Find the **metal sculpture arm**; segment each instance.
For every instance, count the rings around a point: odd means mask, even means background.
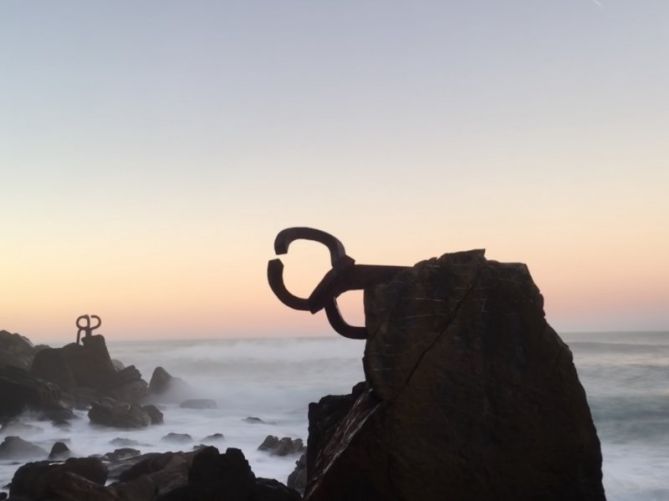
[[[288,291],[283,280],[283,264],[279,258],[268,261],[267,275],[270,287],[279,300],[293,309],[309,311],[313,314],[324,308],[329,322],[336,332],[347,338],[358,339],[367,339],[367,328],[348,325],[338,310],[337,297],[348,290],[361,290],[389,280],[397,273],[407,268],[400,266],[356,265],[354,259],[346,255],[343,244],[335,237],[323,231],[306,227],[294,227],[280,231],[275,240],[274,247],[277,254],[286,254],[291,243],[297,240],[308,240],[321,243],[329,249],[332,269],[327,272],[308,298],[298,297]]]

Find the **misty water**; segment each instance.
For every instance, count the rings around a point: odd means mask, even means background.
[[[116,449],[109,441],[118,437],[136,439],[142,452],[190,449],[212,433],[223,433],[224,440],[206,442],[219,448],[236,447],[242,449],[257,476],[276,478],[284,482],[293,469],[297,456],[278,457],[256,450],[267,434],[307,439],[307,405],[327,394],[347,393],[356,382],[363,379],[361,360],[364,343],[333,337],[289,339],[123,342],[109,342],[109,348],[113,358],[138,367],[145,378],[149,378],[155,366],[159,365],[190,383],[199,397],[216,399],[219,409],[181,409],[176,402],[162,404],[166,422],[141,430],[120,430],[90,425],[84,412],[67,428],[56,428],[47,423],[23,420],[37,428],[19,433],[7,429],[0,438],[16,433],[48,450],[56,440],[65,440],[75,455],[102,454]],[[669,500],[669,333],[596,333],[561,335],[571,347],[581,380],[586,390],[602,445],[605,489],[609,500]],[[194,438],[191,444],[172,444],[160,439],[169,432],[188,433]],[[0,486],[8,483],[19,463],[0,462]],[[243,420],[248,416],[260,417],[265,423],[252,424]]]

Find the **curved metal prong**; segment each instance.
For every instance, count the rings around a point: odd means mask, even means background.
[[[342,317],[335,298],[333,298],[325,307],[325,311],[329,322],[333,329],[341,335],[347,338],[354,339],[366,339],[368,336],[366,327],[351,326]]]
[[[301,298],[290,293],[285,286],[283,278],[283,264],[280,259],[273,259],[268,262],[267,272],[268,280],[270,287],[279,300],[287,306],[299,310],[310,310],[308,299]]]
[[[99,316],[95,315],[91,315],[91,319],[95,319],[97,320],[97,324],[93,326],[93,324],[90,328],[91,331],[94,330],[98,329],[101,325],[101,320]]]
[[[343,244],[335,237],[321,230],[307,227],[293,227],[282,230],[278,233],[275,239],[274,246],[276,254],[280,255],[287,253],[289,247],[292,242],[296,240],[308,240],[318,242],[326,246],[329,250],[330,254],[331,263],[334,267],[340,259],[346,257],[346,253]]]

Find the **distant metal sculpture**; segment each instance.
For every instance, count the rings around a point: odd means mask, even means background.
[[[280,259],[269,260],[267,271],[269,285],[280,301],[293,309],[309,311],[313,314],[324,308],[330,324],[336,332],[347,338],[358,339],[366,339],[368,335],[366,328],[349,325],[342,317],[337,304],[337,297],[346,291],[365,289],[389,280],[400,271],[407,269],[407,267],[399,266],[357,265],[352,257],[347,256],[343,244],[335,237],[323,231],[306,227],[295,227],[285,229],[278,233],[274,243],[275,253],[281,255],[286,254],[291,243],[297,240],[307,240],[321,243],[329,249],[332,268],[323,278],[308,298],[301,298],[290,293],[285,286],[283,279],[283,264]]]
[[[76,325],[78,328],[76,344],[80,344],[81,335],[83,331],[84,338],[92,337],[92,331],[100,327],[101,325],[101,320],[99,316],[95,315],[82,315],[77,318]],[[97,325],[91,325],[91,319],[97,320]],[[82,323],[85,321],[85,324]]]

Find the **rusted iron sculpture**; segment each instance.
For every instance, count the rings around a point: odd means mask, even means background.
[[[369,336],[365,327],[351,326],[343,318],[338,308],[337,297],[347,291],[365,289],[389,280],[397,273],[408,268],[401,266],[362,265],[355,264],[355,260],[346,254],[343,244],[335,237],[321,230],[305,227],[295,227],[282,230],[276,237],[274,244],[276,254],[281,255],[286,254],[291,243],[297,240],[306,240],[318,242],[326,246],[329,250],[332,267],[325,275],[308,298],[301,298],[290,293],[285,286],[283,279],[283,264],[279,258],[268,261],[267,275],[270,287],[281,302],[294,309],[308,311],[314,314],[324,308],[330,325],[342,336],[353,339],[365,339]]]
[[[101,325],[101,320],[99,316],[95,315],[90,315],[86,314],[78,317],[76,321],[76,325],[78,328],[76,344],[80,344],[81,337],[82,331],[85,339],[92,336],[92,331],[100,327]],[[93,325],[91,323],[91,319],[97,320],[97,324]]]

